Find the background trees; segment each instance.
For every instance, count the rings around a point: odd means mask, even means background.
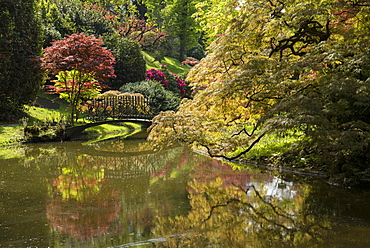
[[[42,19],[42,25],[45,35],[45,40],[44,47],[48,47],[53,40],[59,40],[74,33],[84,33],[98,37],[102,36],[105,34],[114,32],[114,27],[113,27],[110,19],[115,17],[108,11],[95,5],[91,5],[79,0],[40,0],[40,12]]]
[[[199,38],[200,38],[198,25],[197,24],[192,16],[196,12],[195,5],[197,1],[191,0],[178,0],[176,1],[168,1],[166,7],[163,11],[164,15],[168,18],[164,18],[163,22],[164,30],[171,34],[178,39],[179,45],[179,57],[178,55],[179,62],[185,60],[186,50],[197,44]]]
[[[168,0],[164,1],[152,0],[144,0],[143,2],[148,10],[147,16],[148,16],[150,21],[157,23],[159,29],[169,34],[176,39],[172,41],[178,44],[178,59],[181,61],[185,60],[185,54],[186,50],[192,48],[192,46],[195,46],[200,36],[199,26],[192,16],[196,12],[195,5],[198,1],[196,0]]]
[[[41,44],[40,24],[35,11],[36,5],[35,0],[27,0],[23,1],[17,0],[1,0],[0,3],[0,120],[7,120],[18,113],[23,107],[23,105],[35,100],[36,94],[41,85],[41,73],[38,60],[36,58],[40,55],[41,49],[40,42]]]

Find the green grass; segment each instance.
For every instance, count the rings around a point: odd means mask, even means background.
[[[61,120],[66,113],[60,110],[55,110],[43,108],[32,106],[25,106],[25,112],[27,116],[27,122],[29,126],[35,123],[53,122],[55,121],[57,122]],[[0,124],[0,146],[5,146],[19,143],[23,137],[23,124],[20,119],[19,123],[7,124]],[[127,132],[131,130],[141,130],[143,126],[139,124],[135,123],[125,123],[126,125],[105,124],[103,125],[92,127],[85,130],[90,134],[102,134],[111,133],[117,136],[122,136],[122,132]],[[81,118],[76,124],[83,124],[83,120]]]
[[[289,150],[293,144],[298,142],[303,136],[293,132],[288,132],[284,137],[280,137],[274,134],[267,135],[259,142],[247,153],[243,156],[243,160],[244,159],[252,161],[259,160],[266,158],[270,158],[277,157],[282,154]],[[246,148],[239,148],[233,152],[233,156],[243,151]]]
[[[67,114],[66,112],[58,110],[55,110],[38,107],[32,106],[25,106],[25,112],[28,116],[28,120],[29,124],[32,124],[36,122],[47,122],[45,121],[51,122],[58,121],[65,117]]]
[[[178,75],[182,75],[187,73],[191,67],[189,66],[183,66],[180,61],[174,58],[166,57],[161,62],[157,61],[156,62],[152,53],[146,52],[143,51],[142,53],[146,62],[146,70],[154,68],[155,69],[159,69],[161,64],[165,64],[170,71]]]
[[[0,125],[0,146],[4,146],[13,144],[19,142],[20,139],[23,138],[23,127],[20,125]]]
[[[58,94],[47,94],[40,90],[38,94],[37,93],[37,97],[41,97],[46,99],[49,100],[53,101],[58,104],[59,104],[59,108],[58,111],[62,113],[67,114],[67,109],[69,106],[69,104],[64,100],[59,98]]]

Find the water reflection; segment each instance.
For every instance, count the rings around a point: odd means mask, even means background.
[[[60,172],[59,176],[50,182],[50,199],[46,209],[46,215],[49,221],[48,224],[60,234],[68,234],[79,239],[86,240],[95,237],[103,236],[108,233],[116,233],[119,229],[117,225],[113,225],[113,222],[118,219],[121,207],[120,202],[120,191],[109,187],[108,183],[105,179],[105,168],[91,162],[89,156],[83,155],[79,155],[76,160],[72,160],[58,168]]]
[[[220,161],[207,158],[193,153],[188,148],[180,146],[159,153],[152,151],[150,145],[138,137],[125,140],[110,140],[91,144],[78,142],[27,145],[22,152],[23,156],[0,160],[0,246],[9,247],[212,247],[365,247],[369,244],[370,222],[370,209],[364,207],[370,199],[370,193],[348,191],[332,187],[320,182],[306,182],[299,178],[278,176],[261,171],[249,170],[235,170]]]
[[[213,168],[207,167],[199,167],[192,181],[188,185],[189,196],[192,210],[187,214],[173,218],[167,217],[159,217],[153,232],[158,236],[167,238],[166,242],[160,243],[157,247],[295,247],[303,244],[307,247],[315,247],[330,228],[329,216],[317,216],[306,207],[305,197],[310,194],[312,189],[299,184],[295,185],[267,174],[256,174],[248,172],[237,172],[224,165],[220,165],[218,161],[213,161]],[[216,165],[220,169],[215,169]]]

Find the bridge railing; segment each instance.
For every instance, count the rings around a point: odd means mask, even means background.
[[[100,121],[110,119],[137,118],[151,119],[157,114],[155,110],[151,107],[152,102],[146,99],[141,96],[127,95],[121,96],[112,96],[101,98],[97,98],[91,99],[86,102],[87,111],[86,112],[86,119],[93,121]]]

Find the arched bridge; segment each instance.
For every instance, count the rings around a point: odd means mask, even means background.
[[[81,132],[87,128],[109,123],[126,122],[137,122],[150,124],[153,118],[159,111],[157,106],[154,106],[153,102],[146,99],[140,95],[123,95],[121,96],[112,96],[101,98],[96,98],[88,100],[84,106],[85,110],[85,118],[89,123],[82,125],[66,128],[66,138],[72,138],[78,136]]]
[[[85,107],[86,111],[86,118],[90,121],[96,122],[97,121],[102,121],[112,119],[143,119],[150,120],[160,111],[155,107],[153,102],[146,99],[141,95],[136,95],[132,94],[130,95],[111,96],[100,98],[96,98],[86,101]]]

